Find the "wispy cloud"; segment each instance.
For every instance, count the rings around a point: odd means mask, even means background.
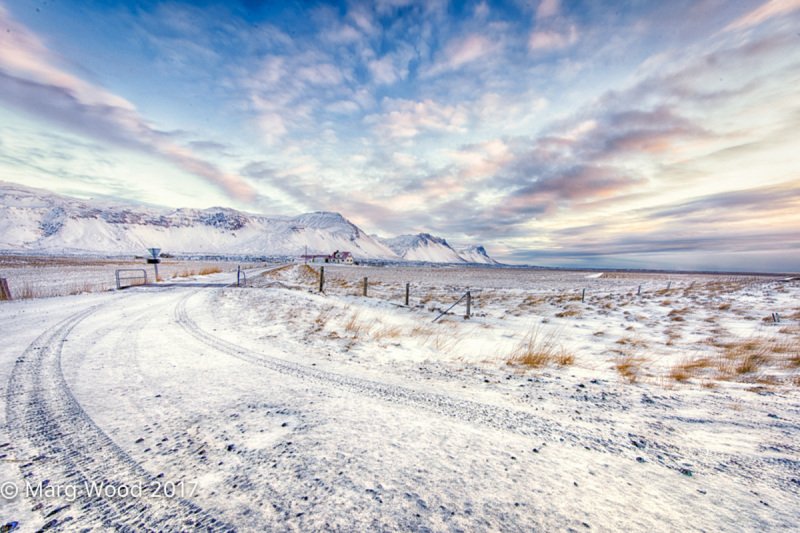
[[[498,51],[500,44],[492,41],[487,37],[478,33],[473,33],[465,36],[456,38],[451,40],[438,55],[437,60],[425,71],[425,75],[432,76],[451,71],[457,70],[482,58],[484,58]]]
[[[740,30],[749,28],[757,25],[769,19],[790,13],[800,9],[800,0],[768,0],[755,9],[735,20],[725,27],[724,31]]]
[[[167,133],[159,130],[140,115],[133,104],[123,98],[72,75],[57,65],[57,58],[36,35],[12,19],[5,9],[0,6],[0,25],[7,30],[0,33],[0,97],[9,105],[92,138],[112,143],[165,159],[183,170],[217,185],[233,197],[240,200],[251,200],[256,193],[248,183],[234,174],[224,172],[208,161],[198,158],[189,150],[172,141]]]
[[[542,50],[551,50],[564,48],[572,45],[576,43],[578,39],[578,33],[577,28],[573,25],[571,25],[563,31],[549,30],[538,30],[533,32],[530,37],[528,45],[530,49],[535,51]]]
[[[469,116],[467,111],[461,106],[443,105],[431,100],[415,101],[396,99],[386,99],[382,104],[382,112],[377,114],[369,115],[364,118],[366,123],[372,125],[377,135],[388,140],[412,138],[426,132],[441,133],[457,133],[465,130]]]
[[[559,13],[560,5],[560,0],[542,0],[539,4],[536,11],[536,16],[537,20],[552,17]]]

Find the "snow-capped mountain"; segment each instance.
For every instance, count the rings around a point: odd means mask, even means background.
[[[442,263],[461,263],[466,261],[447,243],[445,239],[424,233],[413,235],[403,235],[393,238],[383,239],[382,242],[390,248],[399,256],[408,261],[420,261]]]
[[[106,254],[143,253],[148,247],[158,247],[174,253],[189,253],[253,255],[299,255],[305,252],[326,254],[338,249],[350,251],[358,259],[399,259],[394,252],[365,233],[338,213],[318,212],[291,217],[257,215],[226,208],[192,209],[167,209],[122,205],[99,201],[83,201],[17,185],[0,183],[0,249],[52,253],[92,252]]]
[[[473,246],[463,247],[457,250],[458,255],[466,261],[470,263],[487,264],[499,264],[497,261],[490,257],[482,245],[471,245]]]
[[[481,247],[472,247],[483,252],[460,256],[444,239],[427,234],[409,235],[383,240],[367,234],[340,214],[333,212],[314,212],[293,217],[260,215],[224,208],[192,209],[172,209],[129,205],[97,200],[82,200],[0,181],[0,250],[58,254],[93,253],[107,255],[144,253],[147,248],[157,247],[174,254],[214,254],[270,256],[296,256],[307,252],[311,254],[328,254],[336,250],[350,251],[356,259],[408,260],[447,263],[477,262],[494,263]]]

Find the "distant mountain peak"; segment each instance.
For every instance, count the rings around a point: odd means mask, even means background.
[[[459,248],[458,251],[459,255],[467,261],[471,263],[490,264],[499,264],[496,260],[490,257],[483,245],[478,244]]]
[[[401,257],[407,260],[414,261],[445,263],[460,263],[464,261],[453,248],[449,245],[445,239],[434,236],[428,233],[421,233],[412,235],[400,235],[400,236],[382,240],[385,244]]]

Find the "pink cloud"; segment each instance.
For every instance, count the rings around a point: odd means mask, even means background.
[[[559,11],[560,7],[560,0],[542,0],[542,1],[537,8],[536,14],[536,18],[541,19],[551,17],[557,15]]]
[[[375,114],[365,117],[365,122],[372,124],[376,132],[382,137],[389,139],[409,139],[425,132],[447,132],[454,133],[463,131],[468,121],[468,113],[460,106],[445,105],[429,100],[420,101],[385,99],[384,104],[385,112],[381,114]]]
[[[752,27],[761,23],[771,18],[789,13],[800,8],[800,0],[769,0],[757,8],[734,21],[726,27],[724,31],[738,30]]]
[[[471,34],[462,38],[454,39],[447,44],[442,53],[434,65],[427,71],[426,75],[436,75],[446,72],[456,70],[467,64],[474,62],[487,56],[494,52],[498,49],[498,43],[490,41],[487,37],[479,34]]]
[[[161,158],[187,172],[212,183],[237,199],[249,201],[255,197],[255,191],[247,182],[237,175],[224,172],[211,163],[196,156],[190,150],[171,141],[169,136],[158,130],[139,114],[132,103],[100,87],[80,79],[58,66],[59,57],[51,52],[40,38],[24,26],[11,19],[6,10],[0,5],[0,26],[9,30],[0,33],[0,98],[17,108],[72,129],[78,133]]]
[[[551,50],[565,48],[574,44],[578,39],[578,32],[575,26],[571,25],[568,30],[561,32],[546,30],[535,31],[530,36],[528,45],[531,50]]]

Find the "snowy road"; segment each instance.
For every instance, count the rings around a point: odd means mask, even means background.
[[[98,295],[10,303],[2,306],[3,342],[0,373],[5,405],[0,437],[0,482],[16,487],[20,494],[0,501],[3,522],[18,521],[23,532],[47,526],[67,530],[94,528],[182,530],[203,527],[221,530],[403,529],[430,530],[732,530],[788,527],[797,522],[797,462],[704,448],[683,437],[690,422],[670,420],[666,413],[641,417],[640,389],[600,412],[586,405],[586,419],[554,416],[551,399],[535,405],[519,403],[505,388],[479,389],[469,376],[445,378],[434,374],[410,381],[407,375],[333,361],[305,345],[223,327],[214,310],[214,296],[232,289],[174,284]],[[539,395],[565,389],[554,403],[567,404],[576,387],[516,378],[505,387],[540,387]],[[733,427],[721,418],[708,421],[708,432],[747,437],[761,428]],[[266,306],[279,305],[284,290],[254,289]],[[770,430],[797,435],[796,419],[775,421]],[[86,487],[106,488],[107,494],[88,494]],[[219,274],[214,281],[228,281],[229,274]],[[143,494],[120,495],[138,487]]]

